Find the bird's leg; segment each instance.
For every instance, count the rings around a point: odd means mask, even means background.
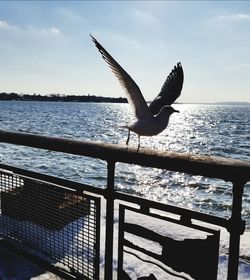
[[[138,133],[138,149],[136,150],[139,150],[140,146],[140,135]]]
[[[130,129],[128,129],[128,136],[126,141],[126,145],[128,145],[130,138]]]

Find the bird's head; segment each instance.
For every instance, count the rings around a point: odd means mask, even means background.
[[[170,116],[172,114],[176,112],[179,113],[179,111],[170,106],[165,106],[159,111],[161,111]]]

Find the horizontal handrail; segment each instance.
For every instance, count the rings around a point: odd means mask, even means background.
[[[142,166],[166,169],[171,171],[188,173],[194,175],[200,175],[213,178],[223,179],[227,181],[236,182],[234,181],[245,183],[250,180],[250,162],[225,158],[214,156],[195,155],[191,154],[167,151],[160,151],[143,148],[137,149],[137,148],[124,145],[112,144],[107,144],[90,141],[81,141],[68,138],[61,138],[35,134],[15,132],[0,130],[0,142],[20,145],[60,152],[96,158],[110,162],[120,162],[140,165]]]

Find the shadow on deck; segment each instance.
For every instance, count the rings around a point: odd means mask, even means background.
[[[23,254],[14,248],[11,248],[5,244],[3,240],[0,240],[0,279],[16,280],[31,279],[36,280],[43,279],[58,280],[62,279],[57,275],[41,267],[41,265],[36,265],[32,259],[29,260],[27,257],[23,256]]]

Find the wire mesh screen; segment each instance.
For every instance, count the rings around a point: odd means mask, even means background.
[[[99,279],[99,249],[100,203],[99,198],[90,196],[83,193],[80,194],[73,190],[46,182],[14,174],[0,169],[0,235],[14,241],[35,253],[47,261],[74,275],[82,275],[83,279]]]

